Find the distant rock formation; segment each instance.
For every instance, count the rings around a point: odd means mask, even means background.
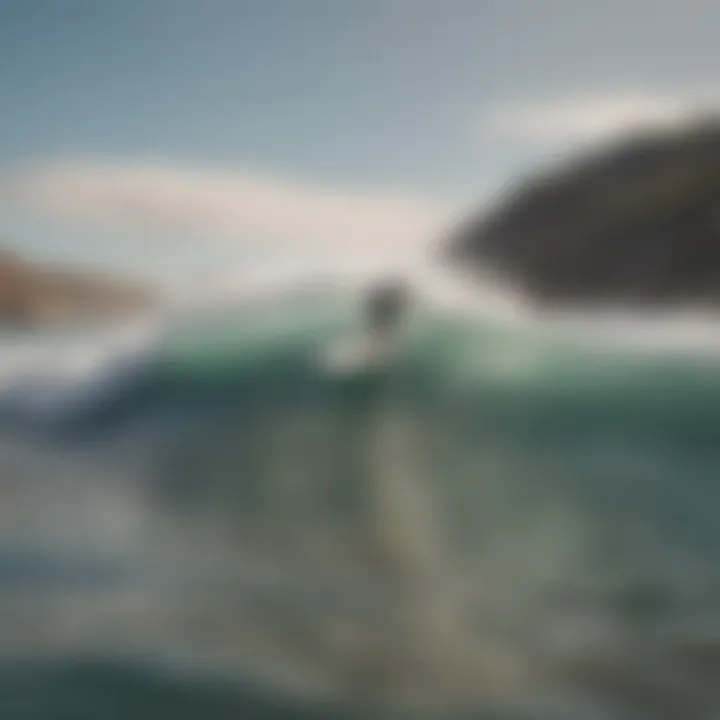
[[[490,269],[542,305],[562,304],[648,306],[720,306],[720,118],[704,119],[685,127],[634,136],[558,168],[528,179],[499,201],[491,212],[468,222],[450,237],[443,254],[457,267],[473,272]]]
[[[34,266],[16,255],[6,251],[0,251],[0,324],[19,326],[34,326],[127,315],[139,312],[150,307],[154,300],[153,293],[147,288],[128,282],[65,270]]]

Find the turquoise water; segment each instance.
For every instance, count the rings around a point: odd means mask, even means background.
[[[355,327],[353,298],[318,296],[291,303],[234,308],[177,323],[163,334],[157,353],[120,398],[101,403],[58,433],[8,434],[2,488],[17,510],[0,511],[0,578],[6,630],[0,649],[14,669],[0,670],[8,718],[201,717],[451,717],[571,717],[584,718],[703,717],[720,702],[713,679],[720,668],[720,573],[718,566],[720,478],[720,373],[711,354],[673,354],[623,345],[582,342],[565,333],[473,320],[430,309],[419,312],[394,362],[374,371],[339,378],[322,370],[320,353]],[[42,688],[58,700],[48,705],[32,704],[33,688]]]

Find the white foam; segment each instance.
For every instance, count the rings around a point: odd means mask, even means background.
[[[543,311],[520,293],[514,292],[489,275],[471,280],[429,265],[413,275],[422,296],[429,299],[433,306],[466,318],[505,324],[531,331],[598,345],[658,352],[695,355],[705,353],[713,355],[720,352],[720,313],[705,310],[643,311],[619,307],[598,309],[584,308]]]
[[[0,408],[7,413],[29,420],[44,420],[57,419],[76,411],[82,410],[101,400],[140,370],[152,356],[158,342],[160,327],[154,322],[142,321],[107,330],[60,336],[56,334],[40,333],[24,336],[15,340],[7,337],[4,342],[3,360],[0,364]]]

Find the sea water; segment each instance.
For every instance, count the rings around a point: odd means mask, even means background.
[[[673,323],[489,318],[419,290],[418,306],[392,362],[343,374],[326,372],[322,353],[357,329],[357,292],[339,284],[232,299],[122,328],[3,337],[0,458],[0,717],[4,719],[460,717],[485,718],[706,718],[720,707],[716,680],[720,671],[720,522],[720,371],[709,329],[685,318]]]

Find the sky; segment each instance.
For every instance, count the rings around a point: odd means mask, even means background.
[[[350,262],[427,253],[457,220],[485,205],[538,164],[641,125],[676,121],[698,107],[714,106],[718,96],[720,5],[711,0],[243,0],[0,0],[0,243],[35,257],[163,279],[230,274],[263,262],[301,263],[313,258],[341,257]]]

